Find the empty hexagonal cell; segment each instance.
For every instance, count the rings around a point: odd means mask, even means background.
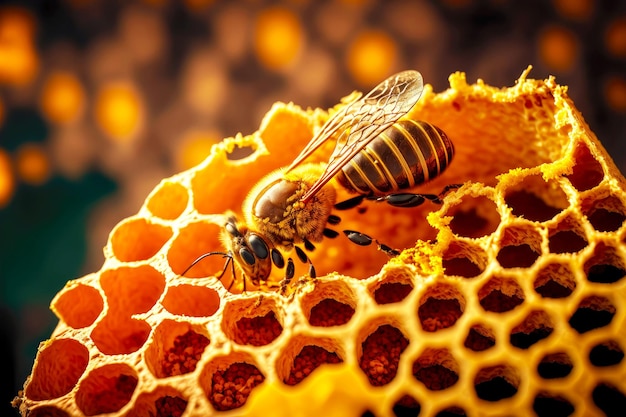
[[[478,325],[474,325],[469,329],[468,334],[464,342],[464,346],[469,349],[473,351],[478,352],[483,351],[489,349],[495,345],[495,336],[492,330],[488,326],[480,324],[476,324]]]
[[[624,353],[618,342],[614,340],[609,340],[597,344],[592,348],[589,354],[589,359],[592,364],[597,367],[603,367],[612,366],[620,364],[624,357]]]
[[[620,229],[626,217],[626,209],[620,199],[615,196],[610,195],[602,199],[592,198],[587,198],[581,204],[583,213],[595,229],[600,232],[613,232]]]
[[[319,327],[328,327],[344,325],[351,319],[355,312],[356,302],[353,292],[345,282],[338,281],[320,282],[316,282],[316,290],[303,297],[301,304],[302,310],[311,325]]]
[[[145,362],[152,373],[158,378],[165,378],[170,376],[186,374],[194,371],[198,362],[210,341],[203,326],[197,326],[184,322],[179,322],[171,320],[164,320],[156,329],[145,354]]]
[[[576,283],[573,272],[567,264],[557,263],[549,263],[539,271],[533,284],[536,292],[544,298],[561,298],[568,297],[576,287]]]
[[[537,366],[537,371],[540,377],[544,379],[555,379],[567,377],[573,369],[573,362],[567,353],[563,352],[555,352],[543,356]]]
[[[511,278],[497,276],[493,276],[489,281],[480,288],[478,292],[479,302],[485,310],[490,312],[501,313],[509,311],[522,304],[525,298],[522,288],[515,279]]]
[[[549,229],[549,240],[548,245],[551,253],[575,253],[580,251],[588,245],[583,229],[576,219],[570,216],[561,221],[556,227]]]
[[[594,249],[593,255],[584,263],[584,270],[589,281],[598,283],[611,284],[623,279],[626,274],[626,267],[623,260],[614,248],[600,241]]]
[[[129,402],[137,385],[138,379],[134,370],[129,366],[125,364],[108,364],[99,368],[93,369],[81,382],[75,397],[76,403],[80,410],[87,416],[92,416],[100,414],[111,413],[118,411]]]
[[[97,318],[103,310],[104,304],[102,297],[97,289],[91,286],[79,283],[75,281],[68,284],[54,299],[51,304],[51,308],[59,318],[69,326],[76,329],[86,327],[92,324]]]
[[[600,184],[604,177],[604,172],[602,167],[598,161],[593,156],[586,145],[581,142],[579,142],[574,152],[573,159],[574,159],[573,170],[572,174],[566,176],[573,186],[579,191],[583,191],[591,189]]]
[[[60,409],[55,406],[49,405],[37,407],[29,409],[28,417],[70,417],[70,414]]]
[[[283,332],[283,327],[276,314],[277,309],[273,298],[265,297],[261,296],[260,298],[253,298],[234,300],[225,305],[222,324],[222,330],[228,338],[241,345],[263,346],[273,342]]]
[[[173,220],[180,216],[187,206],[189,198],[189,192],[184,186],[178,183],[166,180],[159,184],[155,190],[149,196],[146,203],[148,209],[154,216],[162,219]]]
[[[150,392],[142,392],[133,403],[133,409],[124,417],[138,417],[151,416],[158,417],[173,416],[181,417],[187,406],[188,400],[179,391],[172,387],[161,386]]]
[[[420,300],[418,311],[418,317],[423,329],[429,332],[433,332],[453,326],[463,313],[465,306],[465,299],[454,285],[439,283],[428,288]]]
[[[417,417],[421,410],[421,406],[419,402],[411,395],[405,394],[396,401],[394,403],[392,409],[393,415],[397,417]]]
[[[622,390],[611,383],[607,382],[599,382],[592,392],[592,399],[595,405],[609,417],[617,417],[623,415],[623,411],[626,410],[626,396]]]
[[[213,289],[205,286],[181,284],[176,286],[169,287],[162,302],[164,308],[173,314],[194,317],[205,317],[212,316],[218,309],[220,305],[220,301],[219,294]]]
[[[499,245],[500,249],[496,257],[501,266],[505,268],[526,268],[532,266],[535,261],[541,254],[541,244],[542,238],[538,231],[530,225],[508,226],[503,232]]]
[[[142,218],[128,219],[119,224],[112,232],[110,239],[111,248],[115,257],[121,261],[128,262],[147,260],[156,254],[171,237],[173,233],[170,227],[154,223]]]
[[[569,323],[571,327],[581,334],[599,328],[606,326],[610,324],[616,312],[616,309],[609,299],[601,296],[587,296],[579,304],[577,309],[569,319]]]
[[[168,262],[174,273],[188,277],[203,277],[219,275],[224,269],[225,261],[220,255],[206,257],[191,267],[194,261],[202,255],[211,252],[224,250],[219,238],[223,228],[219,225],[204,221],[189,224],[181,229],[171,245],[167,255]]]
[[[551,318],[545,311],[535,310],[529,313],[522,322],[514,327],[511,331],[509,340],[512,346],[522,349],[527,349],[539,341],[548,337],[553,332],[554,328]]]
[[[456,406],[449,406],[451,407],[447,407],[435,414],[435,417],[467,417],[467,414],[463,408]]]
[[[460,276],[466,278],[473,278],[479,275],[483,272],[486,265],[486,255],[480,247],[469,243],[457,240],[451,242],[442,255],[442,265],[445,270],[447,276]]]
[[[89,360],[89,353],[86,347],[76,340],[70,339],[57,339],[43,346],[37,355],[31,378],[25,388],[26,397],[32,400],[38,401],[54,399],[66,394],[72,390],[85,370]]]
[[[382,324],[372,332],[361,338],[363,341],[361,345],[361,355],[359,359],[359,365],[373,386],[382,386],[388,384],[395,378],[401,355],[408,345],[409,341],[400,330],[389,324]]]
[[[507,364],[485,367],[479,370],[474,379],[474,386],[477,396],[483,400],[493,402],[512,397],[517,393],[521,379],[517,370],[513,367]]]
[[[343,361],[337,354],[317,345],[309,344],[310,345],[303,346],[299,353],[295,356],[288,376],[284,379],[284,383],[288,385],[295,385],[299,383],[312,373],[316,368],[323,364],[335,364],[343,362]]]
[[[413,364],[413,376],[419,381],[425,385],[427,389],[434,391],[444,390],[456,384],[459,378],[459,366],[457,362],[451,354],[448,349],[439,349],[427,348]]]
[[[369,288],[371,294],[373,292],[373,297],[377,304],[381,305],[399,302],[406,298],[413,289],[412,277],[408,270],[400,268],[393,269],[389,269],[386,274],[385,280],[381,282],[377,282]]]
[[[100,280],[100,284],[107,298],[107,302],[111,311],[129,316],[134,314],[145,313],[153,307],[161,296],[165,287],[165,279],[163,275],[149,265],[143,265],[136,267],[129,267],[125,266],[110,270],[106,270],[101,273]]]
[[[246,402],[253,389],[264,381],[265,377],[256,365],[252,358],[245,354],[241,353],[234,353],[224,357],[218,357],[212,360],[202,371],[199,381],[209,400],[213,407],[219,411],[224,411],[236,409],[242,407]]]
[[[500,216],[497,210],[496,204],[490,199],[484,196],[477,196],[477,197],[466,195],[461,200],[461,202],[451,207],[446,214],[446,216],[453,216],[450,225],[451,231],[457,236],[473,238],[479,238],[493,233],[497,228],[500,222]]]
[[[533,401],[533,409],[538,417],[566,417],[572,415],[575,409],[571,402],[561,395],[557,394],[553,394],[547,391],[540,391],[535,397]]]
[[[151,329],[150,325],[143,320],[136,319],[129,317],[124,314],[112,314],[110,311],[95,327],[90,334],[91,338],[100,352],[108,355],[125,354],[131,353],[140,349],[146,341],[150,333]]]
[[[556,181],[546,182],[541,175],[528,175],[523,180],[507,189],[505,195],[505,202],[512,211],[515,216],[538,222],[543,222],[551,219],[569,205],[567,197]]]

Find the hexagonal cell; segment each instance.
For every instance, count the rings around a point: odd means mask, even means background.
[[[377,304],[382,305],[399,302],[406,298],[413,289],[412,276],[408,271],[403,268],[395,268],[387,270],[387,271],[384,281],[380,281],[369,287],[369,290]]]
[[[220,298],[218,293],[213,289],[205,286],[181,284],[176,286],[170,286],[167,291],[161,303],[170,313],[183,316],[198,317],[208,317],[213,315],[219,309],[220,303]]]
[[[221,327],[225,335],[236,343],[243,345],[262,346],[273,342],[283,332],[283,327],[276,314],[277,309],[274,298],[261,296],[257,297],[234,300],[224,305],[223,319]]]
[[[432,286],[426,290],[420,301],[417,314],[422,327],[426,332],[435,332],[453,326],[463,313],[465,306],[465,299],[455,286],[448,284],[440,283]]]
[[[466,278],[473,278],[479,275],[483,272],[486,265],[486,261],[487,257],[483,250],[479,246],[458,240],[451,242],[442,255],[442,265],[445,270],[447,276],[460,276]]]
[[[552,394],[547,391],[540,391],[535,397],[533,401],[533,409],[538,417],[567,417],[574,413],[575,409],[571,402],[561,395],[557,394]]]
[[[573,362],[567,353],[563,352],[555,352],[543,356],[537,366],[537,371],[540,377],[544,379],[555,379],[567,377],[573,369]]]
[[[174,220],[180,216],[187,206],[189,198],[189,192],[182,184],[166,180],[159,184],[155,190],[150,195],[146,203],[147,208],[151,212],[153,216],[163,219],[170,220]]]
[[[89,359],[88,349],[79,342],[72,339],[56,339],[43,346],[37,355],[31,378],[25,388],[26,397],[32,400],[38,401],[54,399],[66,394],[72,390],[86,369]]]
[[[413,364],[412,372],[414,377],[419,381],[425,385],[428,390],[435,391],[444,390],[456,384],[459,378],[459,366],[457,362],[447,349],[439,349],[427,348]]]
[[[525,296],[521,287],[514,278],[510,278],[497,276],[493,276],[489,281],[480,288],[478,292],[479,302],[486,311],[500,313],[510,311],[524,302]]]
[[[474,385],[475,391],[478,397],[483,400],[493,402],[514,396],[518,390],[520,382],[519,372],[513,367],[507,364],[491,366],[480,369],[476,375],[474,381]]]
[[[368,334],[361,345],[361,355],[359,359],[359,365],[373,386],[382,386],[388,384],[395,378],[401,355],[408,345],[409,341],[400,330],[389,324],[382,324],[376,328],[376,330]]]
[[[624,353],[617,341],[613,340],[609,340],[597,344],[592,348],[589,354],[589,359],[592,364],[597,367],[606,367],[620,364],[624,357]]]
[[[181,417],[187,406],[188,400],[178,391],[171,387],[161,386],[150,392],[142,392],[133,403],[133,409],[124,417],[142,417],[146,416],[161,417]]]
[[[125,364],[108,364],[99,368],[93,369],[81,382],[75,397],[76,403],[80,410],[87,416],[92,416],[100,414],[111,413],[118,411],[129,402],[137,385],[138,379],[134,370],[129,366]]]
[[[512,346],[522,349],[527,349],[539,341],[548,337],[554,331],[554,326],[550,317],[545,311],[535,310],[529,313],[523,321],[512,329],[511,331],[509,340]]]
[[[616,309],[609,299],[601,296],[587,296],[579,304],[577,309],[569,319],[569,323],[571,327],[581,334],[599,328],[606,326],[610,324],[616,312]]]
[[[203,326],[197,326],[184,322],[179,322],[171,320],[165,320],[156,328],[152,339],[145,353],[145,361],[150,371],[158,378],[165,378],[170,376],[186,374],[194,371],[205,349],[209,345],[210,341]]]
[[[349,322],[355,312],[356,302],[353,292],[347,284],[340,280],[324,282],[318,281],[315,283],[316,289],[304,297],[301,302],[302,311],[309,322],[312,326],[323,327],[341,326]]]
[[[462,197],[461,202],[451,207],[445,215],[452,216],[450,227],[451,231],[456,235],[461,237],[478,238],[491,234],[496,230],[501,220],[495,203],[490,199],[484,196],[479,196],[475,197],[466,195]]]
[[[472,326],[468,332],[468,334],[464,342],[464,346],[469,349],[473,351],[478,352],[483,351],[489,349],[494,346],[496,342],[494,333],[488,326],[480,324]]]
[[[572,174],[566,176],[573,186],[579,191],[583,191],[591,189],[600,184],[604,177],[604,172],[602,167],[598,161],[593,157],[586,145],[581,142],[579,142],[574,152],[574,162]]]
[[[316,368],[323,364],[335,364],[343,362],[343,361],[337,354],[317,345],[310,344],[303,347],[300,351],[294,358],[289,374],[284,380],[285,385],[295,385],[299,383],[312,373]]]
[[[150,325],[143,320],[136,319],[128,317],[124,314],[112,314],[110,311],[95,327],[92,331],[90,336],[99,351],[107,355],[126,354],[134,352],[140,349],[146,341],[150,333],[151,329]]]
[[[505,201],[508,206],[512,210],[512,214],[532,221],[543,222],[551,219],[559,213],[569,205],[566,195],[560,187],[558,183],[554,181],[546,182],[541,175],[530,175],[525,177],[522,181],[508,188],[505,194]]]
[[[233,353],[225,357],[219,357],[212,360],[209,365],[203,369],[200,379],[200,384],[213,407],[219,411],[224,411],[236,409],[242,407],[246,402],[253,389],[264,381],[265,377],[255,364],[251,357],[242,353]]]
[[[54,299],[51,304],[51,309],[57,316],[61,320],[69,326],[76,329],[90,326],[97,318],[103,310],[104,304],[102,297],[97,289],[91,286],[80,283],[74,281],[68,284]]]
[[[583,213],[595,229],[600,232],[613,232],[620,229],[626,217],[626,209],[620,199],[615,196],[610,195],[602,199],[590,198],[583,201],[581,205]]]
[[[561,298],[568,297],[576,287],[576,283],[573,272],[567,264],[555,263],[549,263],[539,271],[533,284],[536,292],[544,298]]]
[[[559,223],[556,227],[550,228],[549,233],[549,239],[548,245],[551,253],[575,253],[580,251],[585,248],[588,244],[583,228],[575,218],[571,216],[569,216]]]
[[[435,417],[467,417],[467,414],[463,408],[456,406],[450,406],[452,407],[447,407],[442,410],[436,414],[435,413]]]
[[[110,239],[111,248],[114,256],[119,260],[123,262],[129,262],[146,260],[155,255],[172,236],[173,233],[170,227],[165,226],[153,223],[143,218],[136,218],[132,219],[128,219],[117,226],[112,232]]]
[[[529,225],[519,225],[517,226],[509,226],[504,230],[501,238],[499,244],[500,249],[496,258],[503,268],[527,268],[532,266],[541,253],[541,245],[542,237],[535,228]]]
[[[70,417],[70,414],[54,406],[45,405],[45,406],[37,407],[29,410],[28,417]]]
[[[216,224],[205,221],[191,223],[180,229],[178,234],[174,239],[167,255],[168,262],[174,273],[181,275],[185,272],[184,276],[193,278],[219,275],[224,270],[225,262],[222,256],[209,256],[201,260],[187,271],[194,261],[204,254],[215,251],[223,251],[224,249],[219,239],[220,234],[223,228]]]
[[[623,260],[614,248],[602,242],[598,242],[591,257],[584,263],[584,270],[589,281],[598,283],[609,284],[617,282],[626,276],[626,267]]]
[[[392,411],[394,416],[399,417],[417,417],[421,410],[421,406],[419,402],[413,397],[411,395],[405,394],[396,401],[393,405]]]
[[[592,398],[595,405],[609,417],[617,417],[624,414],[623,412],[626,408],[626,396],[619,388],[608,382],[601,382],[592,390]]]
[[[116,269],[106,270],[101,273],[100,280],[100,284],[106,296],[110,311],[128,316],[135,314],[145,313],[153,307],[161,296],[165,287],[165,279],[163,275],[149,265],[142,265],[137,267],[133,267],[123,266]]]

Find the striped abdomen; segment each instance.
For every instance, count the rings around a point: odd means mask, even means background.
[[[372,194],[380,195],[403,189],[414,187],[430,180],[442,173],[451,161],[454,151],[453,145],[444,132],[435,126],[423,121],[404,119],[397,122],[372,141],[353,158],[349,163],[345,165],[337,176],[338,181],[345,187],[360,194]]]

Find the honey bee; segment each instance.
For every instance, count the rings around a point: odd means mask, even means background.
[[[307,254],[324,238],[335,238],[340,234],[331,227],[340,223],[340,218],[332,211],[352,209],[366,200],[383,201],[398,207],[414,207],[428,200],[439,203],[444,194],[458,185],[447,186],[439,195],[406,193],[398,192],[427,182],[443,172],[450,163],[454,153],[453,144],[442,130],[426,122],[402,118],[415,106],[423,91],[423,80],[420,72],[408,70],[389,77],[364,96],[357,97],[330,117],[290,165],[266,176],[252,188],[242,207],[244,219],[240,220],[233,214],[229,214],[220,238],[227,251],[207,253],[195,260],[187,271],[204,257],[218,254],[227,258],[220,279],[231,265],[234,283],[235,265],[244,274],[243,291],[248,278],[256,287],[266,282],[273,268],[286,269],[281,287],[285,287],[294,276],[295,268],[293,259],[283,254],[294,251],[299,261],[309,266],[309,276],[314,279],[317,273]],[[356,231],[344,230],[345,237],[356,244],[365,246],[376,242],[379,249],[392,256],[399,252],[367,235]],[[327,163],[310,163],[304,161],[325,143],[335,140],[335,147]],[[337,185],[355,194],[353,198],[337,203]],[[338,181],[329,183],[335,176]]]

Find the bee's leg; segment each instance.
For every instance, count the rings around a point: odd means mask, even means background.
[[[295,266],[293,261],[292,258],[288,258],[287,263],[285,276],[281,282],[280,283],[280,293],[285,296],[287,289],[288,286],[295,274]]]
[[[406,193],[394,193],[383,196],[366,196],[367,199],[379,202],[386,202],[395,207],[407,208],[419,206],[428,200],[436,204],[442,204],[444,196],[452,189],[456,189],[462,186],[462,184],[449,184],[438,194],[428,194]]]
[[[398,250],[394,249],[387,245],[363,233],[355,231],[349,230],[344,230],[343,232],[350,241],[358,245],[363,246],[368,246],[375,242],[376,242],[378,249],[385,253],[391,257],[399,255],[400,253]]]
[[[351,209],[356,207],[362,203],[367,196],[365,195],[358,195],[356,196],[341,202],[334,204],[334,208],[341,211]]]

